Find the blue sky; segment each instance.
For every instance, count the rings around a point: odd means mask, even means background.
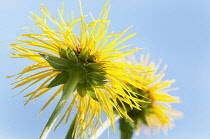
[[[174,79],[178,80],[172,86],[180,89],[170,93],[181,97],[182,103],[172,106],[184,113],[184,118],[175,121],[175,127],[169,131],[167,136],[161,132],[159,135],[146,136],[142,133],[139,137],[134,136],[134,139],[178,139],[210,139],[210,121],[209,119],[210,115],[210,80],[210,12],[210,0],[125,0],[111,0],[111,9],[109,17],[111,21],[110,31],[121,32],[129,26],[135,25],[128,33],[136,32],[138,34],[123,44],[133,44],[133,47],[145,48],[136,53],[137,58],[141,54],[151,53],[151,60],[157,61],[161,58],[164,64],[168,64],[165,79]],[[14,43],[18,37],[26,31],[20,28],[29,27],[36,30],[35,26],[28,17],[32,17],[29,12],[31,11],[40,15],[41,11],[40,4],[42,3],[55,15],[57,15],[57,10],[61,5],[62,0],[17,0],[0,0],[0,33],[1,39],[0,44],[1,48],[0,53],[0,58],[3,63],[0,69],[0,81],[1,85],[0,102],[0,107],[1,111],[0,118],[0,138],[5,139],[36,139],[38,138],[58,99],[51,104],[42,114],[38,116],[39,111],[46,101],[48,96],[41,97],[35,106],[31,103],[26,106],[23,105],[24,101],[23,94],[13,98],[14,95],[18,93],[21,89],[11,90],[12,86],[8,85],[15,79],[6,79],[5,76],[15,74],[21,70],[26,64],[30,65],[30,61],[13,59],[9,58],[12,51],[8,43]],[[85,15],[91,13],[96,17],[106,0],[82,0]],[[74,11],[76,15],[79,11],[78,0],[63,0],[67,13]],[[64,137],[68,127],[61,125],[56,132],[51,132],[48,139],[59,139]],[[110,131],[110,139],[115,138],[119,138],[118,132],[115,134]],[[104,139],[108,138],[108,130],[99,138]],[[118,130],[118,124],[115,129]],[[34,89],[32,87],[29,91]]]

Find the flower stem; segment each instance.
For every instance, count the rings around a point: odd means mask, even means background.
[[[46,139],[52,127],[59,115],[61,111],[65,105],[69,98],[72,92],[74,92],[75,88],[80,80],[82,76],[84,71],[83,70],[79,68],[75,68],[73,72],[69,71],[69,77],[67,81],[64,86],[63,91],[63,93],[59,101],[47,123],[40,137],[40,139]]]
[[[74,137],[72,137],[72,135],[75,124],[77,114],[76,114],[72,122],[66,135],[65,139],[74,139]]]
[[[78,125],[75,125],[76,118],[77,118],[77,114],[76,114],[74,119],[73,119],[68,131],[66,135],[65,139],[87,139],[86,134],[82,134],[83,131],[81,131],[79,130],[81,125],[79,120],[77,124]],[[75,128],[75,126],[76,126],[76,131],[75,132],[73,136],[72,136],[74,128]]]

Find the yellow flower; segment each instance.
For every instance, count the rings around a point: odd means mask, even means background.
[[[120,122],[121,126],[121,130],[123,130],[123,126],[127,124],[130,128],[134,128],[137,130],[137,134],[143,126],[145,129],[145,133],[158,133],[161,129],[165,132],[170,128],[173,126],[173,118],[177,118],[182,116],[182,113],[173,109],[172,110],[171,103],[178,103],[180,102],[178,97],[172,96],[168,94],[168,92],[174,90],[173,88],[169,89],[168,89],[175,80],[166,80],[162,81],[165,75],[164,72],[166,70],[167,66],[165,65],[159,73],[156,73],[160,65],[160,63],[156,64],[153,62],[148,63],[149,59],[149,55],[146,56],[146,58],[142,55],[139,63],[136,61],[134,57],[130,57],[129,61],[124,59],[124,61],[127,63],[142,67],[148,67],[148,72],[144,72],[134,69],[129,69],[129,71],[133,74],[140,76],[140,77],[146,79],[144,80],[139,80],[139,84],[144,86],[144,88],[140,89],[139,89],[134,86],[130,85],[131,89],[136,92],[141,96],[138,97],[150,103],[140,103],[141,107],[142,110],[140,111],[136,109],[130,110],[128,110],[128,115],[134,120],[134,124],[132,124],[128,121],[124,119],[121,119]]]
[[[140,100],[135,97],[137,95],[125,84],[129,82],[132,86],[137,86],[136,82],[129,78],[131,76],[136,80],[141,80],[141,77],[133,75],[126,70],[126,68],[137,68],[125,63],[113,62],[116,60],[136,52],[139,48],[124,52],[120,52],[120,50],[129,46],[127,45],[118,47],[121,43],[135,35],[135,33],[123,38],[122,37],[130,27],[121,33],[115,34],[112,32],[107,35],[108,29],[110,22],[107,18],[110,7],[108,6],[109,0],[108,0],[102,10],[98,19],[87,24],[85,20],[86,15],[83,15],[81,3],[80,4],[80,16],[78,19],[74,19],[74,14],[66,21],[63,19],[64,5],[62,5],[62,10],[58,12],[61,20],[57,21],[42,4],[42,18],[32,13],[33,17],[34,17],[33,22],[41,29],[42,33],[38,34],[28,27],[30,34],[23,34],[18,40],[20,43],[11,44],[12,48],[19,53],[12,53],[13,57],[11,58],[26,58],[35,62],[35,64],[27,66],[17,76],[17,84],[14,88],[27,85],[20,93],[39,82],[43,82],[34,91],[24,96],[27,97],[26,104],[31,100],[35,100],[45,93],[52,93],[51,89],[56,86],[60,85],[58,89],[46,103],[41,110],[40,113],[60,94],[62,94],[61,98],[42,133],[41,138],[45,138],[55,122],[60,112],[63,108],[69,98],[71,98],[70,104],[65,113],[56,127],[66,118],[66,123],[67,125],[72,108],[76,107],[78,112],[76,118],[74,130],[79,127],[81,131],[85,131],[88,126],[93,131],[101,121],[101,116],[102,110],[111,120],[113,128],[114,126],[114,114],[113,107],[122,115],[131,120],[127,113],[126,108],[119,107],[119,102],[122,105],[127,104],[132,108],[134,107],[138,109]],[[80,30],[78,36],[73,30],[77,24],[79,24]],[[52,22],[56,26],[52,28]],[[93,118],[97,119],[95,124]],[[130,94],[125,93],[126,89]],[[138,67],[139,71],[142,67]]]

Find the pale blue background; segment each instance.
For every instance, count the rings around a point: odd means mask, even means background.
[[[157,136],[146,136],[142,134],[134,139],[201,139],[209,139],[210,137],[210,83],[209,79],[210,77],[210,0],[116,0],[111,0],[111,9],[109,18],[111,21],[110,31],[120,32],[131,25],[135,25],[128,33],[137,32],[137,35],[123,44],[134,44],[133,47],[138,47],[145,48],[136,55],[143,53],[151,53],[151,57],[157,62],[159,58],[163,58],[163,63],[170,65],[166,72],[166,79],[177,79],[177,82],[172,86],[180,89],[171,93],[174,95],[180,96],[182,100],[181,104],[172,105],[177,109],[184,112],[184,118],[175,121],[176,126],[171,131],[170,129],[166,137],[162,132]],[[20,29],[23,27],[29,27],[37,29],[33,23],[29,19],[30,15],[29,11],[32,11],[40,15],[41,12],[40,3],[45,4],[48,9],[55,15],[62,2],[61,0],[0,0],[0,57],[1,61],[0,76],[0,111],[0,139],[38,139],[38,138],[58,99],[51,104],[41,115],[37,116],[39,111],[48,98],[48,95],[41,97],[35,106],[31,103],[24,107],[24,99],[22,94],[14,98],[11,98],[21,89],[10,90],[12,86],[8,85],[15,79],[6,79],[5,76],[15,74],[21,70],[26,65],[28,65],[32,62],[25,60],[9,59],[12,50],[7,43],[14,43],[17,38],[27,31]],[[83,0],[83,8],[86,15],[91,11],[95,18],[106,0]],[[56,132],[51,132],[48,139],[63,139],[68,128],[68,126],[61,125]],[[64,0],[67,12],[74,10],[76,14],[79,10],[77,0]],[[110,139],[120,138],[118,132],[115,134],[110,131]],[[108,139],[108,132],[106,131],[99,139]],[[116,131],[118,131],[118,125],[116,125]]]

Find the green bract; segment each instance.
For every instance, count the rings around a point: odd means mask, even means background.
[[[50,82],[50,85],[49,83],[48,88],[54,87],[61,84],[65,84],[67,82],[68,76],[69,78],[68,72],[64,71],[60,73]]]
[[[106,72],[102,69],[104,64],[105,63],[97,63],[95,62],[95,58],[93,55],[89,55],[88,50],[89,49],[85,48],[79,51],[79,50],[76,51],[71,49],[69,46],[66,50],[59,48],[59,54],[60,58],[44,54],[40,54],[55,70],[61,72],[49,83],[48,88],[57,86],[62,84],[66,84],[67,80],[71,80],[71,73],[74,73],[75,70],[80,71],[81,71],[81,78],[76,87],[77,91],[81,97],[83,97],[88,93],[94,100],[98,100],[94,88],[104,88],[104,84],[108,82],[106,76],[105,78]]]
[[[126,107],[129,117],[135,122],[132,122],[125,118],[121,118],[119,123],[120,125],[120,129],[121,139],[131,139],[133,134],[133,130],[134,130],[138,123],[138,121],[141,121],[142,124],[147,125],[148,125],[147,121],[146,120],[146,116],[154,112],[151,111],[151,99],[150,101],[148,94],[150,93],[145,92],[142,90],[130,85],[128,85],[131,90],[137,93],[138,97],[138,99],[144,100],[145,102],[149,102],[147,103],[140,102],[141,110],[139,110],[135,108],[131,109],[129,105],[128,104],[124,104],[125,108]],[[128,93],[127,90],[126,93]]]
[[[54,69],[62,71],[68,70],[68,69],[70,65],[70,61],[66,59],[62,58],[60,58],[44,54],[40,54],[40,56],[42,56]]]

